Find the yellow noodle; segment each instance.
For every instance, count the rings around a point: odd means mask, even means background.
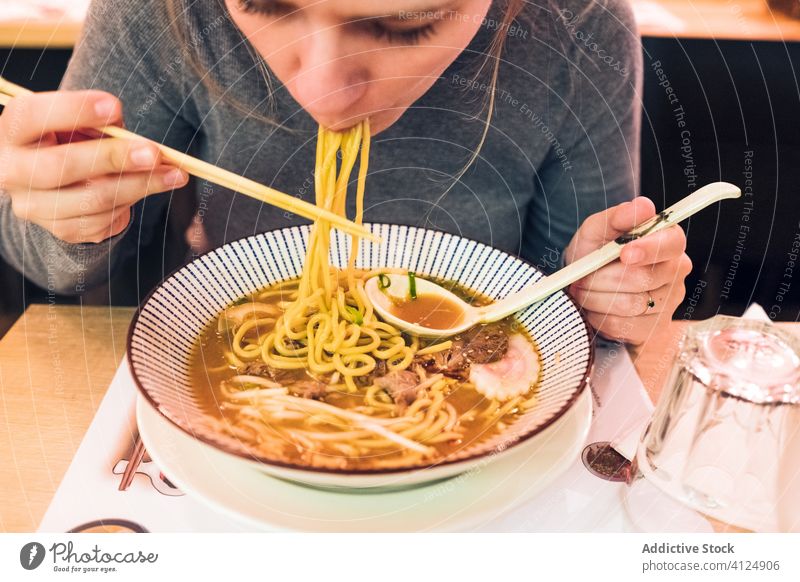
[[[364,396],[365,401],[370,407],[379,409],[390,410],[388,411],[394,410],[395,405],[391,398],[380,388],[374,385],[368,388]]]
[[[366,271],[355,269],[361,241],[353,236],[347,265],[340,269],[330,266],[331,224],[319,219],[310,231],[301,277],[268,288],[257,295],[259,300],[270,300],[273,312],[237,310],[245,315],[226,325],[226,332],[232,333],[231,350],[224,355],[231,365],[241,369],[245,362],[259,359],[276,370],[305,370],[313,379],[323,382],[331,398],[320,401],[301,398],[265,384],[255,389],[248,383],[239,384],[223,382],[222,390],[227,399],[222,408],[235,414],[239,429],[226,423],[219,429],[233,437],[245,439],[245,435],[270,457],[280,456],[324,467],[348,467],[350,458],[366,457],[370,467],[402,466],[432,458],[437,451],[431,444],[460,442],[469,428],[463,423],[495,423],[508,412],[535,399],[502,403],[494,400],[478,405],[459,417],[457,409],[447,400],[454,387],[473,389],[469,384],[427,373],[419,364],[413,368],[421,382],[416,386],[417,398],[409,405],[397,401],[370,380],[378,365],[390,373],[411,369],[417,355],[435,354],[452,348],[452,340],[421,346],[419,338],[402,334],[400,329],[378,319],[364,289],[366,280],[380,273],[406,274],[406,270],[385,268]],[[344,216],[346,212],[348,181],[358,163],[354,222],[362,223],[370,137],[368,121],[340,133],[319,129],[314,177],[316,205]],[[337,393],[351,393],[344,398],[355,400],[339,407]]]
[[[242,344],[244,337],[249,331],[260,326],[271,326],[275,322],[275,318],[262,318],[258,319],[253,319],[246,321],[240,325],[235,334],[232,344],[233,351],[238,357],[244,360],[249,360],[257,358],[260,354],[261,350],[260,344],[245,347]]]
[[[437,435],[430,437],[426,442],[429,444],[436,444],[444,442],[452,441],[456,441],[462,439],[463,435],[457,432],[444,432]]]
[[[286,285],[267,291],[275,294],[292,288],[297,296],[292,302],[282,301],[278,305],[283,311],[270,334],[264,334],[258,346],[243,345],[237,341],[237,355],[241,358],[261,357],[263,362],[280,369],[305,369],[317,375],[340,373],[347,391],[356,392],[359,388],[355,378],[367,375],[373,371],[378,360],[386,360],[390,371],[404,370],[409,367],[420,347],[417,338],[407,340],[397,328],[378,320],[364,290],[364,281],[371,273],[357,275],[355,269],[359,240],[354,237],[347,268],[344,273],[332,268],[328,261],[331,225],[323,220],[315,222],[310,235],[302,275],[295,285]],[[319,206],[343,215],[346,209],[347,183],[361,151],[356,190],[356,222],[362,222],[370,140],[369,123],[365,121],[342,133],[320,129],[317,142],[315,181],[316,202]],[[337,162],[339,151],[342,160]]]
[[[228,362],[236,368],[240,368],[244,366],[244,362],[242,362],[232,351],[225,350],[223,355]]]
[[[426,355],[440,352],[451,348],[453,343],[451,340],[449,340],[436,344],[430,345],[424,348],[417,351],[417,355]]]

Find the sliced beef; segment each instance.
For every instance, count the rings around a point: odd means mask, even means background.
[[[381,377],[376,378],[374,383],[389,394],[394,401],[399,404],[408,405],[414,402],[417,397],[417,392],[416,388],[419,383],[419,379],[416,374],[407,370],[391,372]]]
[[[237,369],[238,374],[259,376],[263,377],[270,378],[270,367],[266,364],[262,362],[250,362]]]
[[[297,370],[284,370],[272,367],[262,362],[255,361],[248,363],[237,370],[239,374],[253,375],[263,377],[283,385],[291,383],[301,377]]]
[[[427,373],[432,374],[441,373],[449,377],[463,381],[467,379],[469,375],[469,362],[464,356],[464,343],[458,340],[454,340],[453,345],[450,349],[435,353],[416,357],[413,363],[423,367]]]
[[[389,371],[386,361],[381,359],[376,359],[376,364],[374,370],[369,374],[361,376],[356,376],[352,379],[356,385],[361,388],[365,388],[373,384],[373,378],[386,375]]]
[[[299,340],[296,340],[289,338],[283,340],[283,345],[288,348],[294,349],[295,350],[299,350],[307,346],[306,344]]]
[[[453,338],[453,343],[450,349],[424,356],[418,356],[415,361],[416,365],[421,365],[429,374],[441,373],[449,377],[464,381],[468,379],[470,372],[470,364],[485,364],[501,360],[505,355],[508,349],[508,335],[500,325],[494,324],[490,324],[482,326],[475,327]]]
[[[505,355],[508,349],[508,336],[504,329],[499,324],[490,324],[472,328],[463,334],[460,338],[464,343],[464,356],[469,362],[479,364],[486,364],[501,360]]]
[[[374,369],[372,373],[373,376],[383,376],[387,374],[389,370],[388,371],[388,366],[386,360],[380,359],[376,359],[376,364]]]
[[[326,386],[324,383],[312,380],[305,380],[296,383],[291,386],[290,390],[297,396],[304,398],[316,400],[320,400],[327,394]]]

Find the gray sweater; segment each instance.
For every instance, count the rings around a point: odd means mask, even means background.
[[[496,112],[479,157],[458,182],[453,182],[481,139],[488,75],[475,76],[500,17],[495,6],[468,48],[394,126],[372,139],[365,220],[429,226],[470,237],[519,255],[548,272],[558,264],[561,252],[586,216],[635,196],[638,181],[641,81],[641,50],[633,17],[625,0],[553,0],[529,4],[508,35],[496,96]],[[312,202],[316,125],[274,78],[269,85],[251,47],[215,0],[192,1],[183,45],[168,24],[162,0],[95,0],[63,83],[65,89],[97,88],[113,93],[123,100],[126,126],[133,131]],[[132,222],[124,233],[100,244],[66,244],[37,226],[20,221],[12,214],[8,196],[0,192],[0,254],[31,280],[55,292],[75,294],[107,280],[116,266],[155,237],[163,237],[172,194],[155,195],[136,205]],[[197,251],[267,230],[299,224],[305,220],[210,183],[198,181],[195,194],[197,212],[186,237]],[[205,81],[190,63],[185,50],[193,51],[208,74]]]

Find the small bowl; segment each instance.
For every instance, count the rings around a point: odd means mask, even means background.
[[[534,340],[543,365],[537,389],[539,402],[502,431],[433,463],[381,469],[330,469],[279,461],[250,453],[238,440],[209,430],[202,421],[207,414],[203,400],[194,395],[189,366],[199,335],[220,312],[239,298],[279,282],[300,276],[311,227],[299,226],[259,234],[222,246],[202,256],[175,272],[148,296],[133,319],[128,338],[127,355],[133,378],[144,399],[165,419],[205,445],[224,452],[270,475],[324,488],[390,488],[405,487],[448,478],[474,468],[536,436],[564,415],[585,389],[594,354],[588,326],[572,300],[563,291],[516,314],[516,319]],[[450,280],[497,300],[541,279],[542,273],[519,258],[481,243],[439,231],[408,226],[371,224],[368,228],[384,240],[381,246],[362,241],[357,266],[368,270],[382,267],[411,269],[417,274]],[[331,239],[330,262],[339,267],[346,266],[351,246],[350,236],[334,230]]]

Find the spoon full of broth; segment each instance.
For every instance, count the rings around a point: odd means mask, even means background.
[[[741,189],[731,184],[719,181],[703,187],[630,231],[591,253],[520,291],[491,304],[478,307],[472,306],[453,293],[434,282],[414,275],[381,274],[371,278],[365,283],[365,290],[377,313],[387,322],[419,337],[439,337],[456,335],[478,324],[498,321],[548,297],[618,258],[624,245],[632,241],[675,225],[713,203],[724,199],[741,197]]]

